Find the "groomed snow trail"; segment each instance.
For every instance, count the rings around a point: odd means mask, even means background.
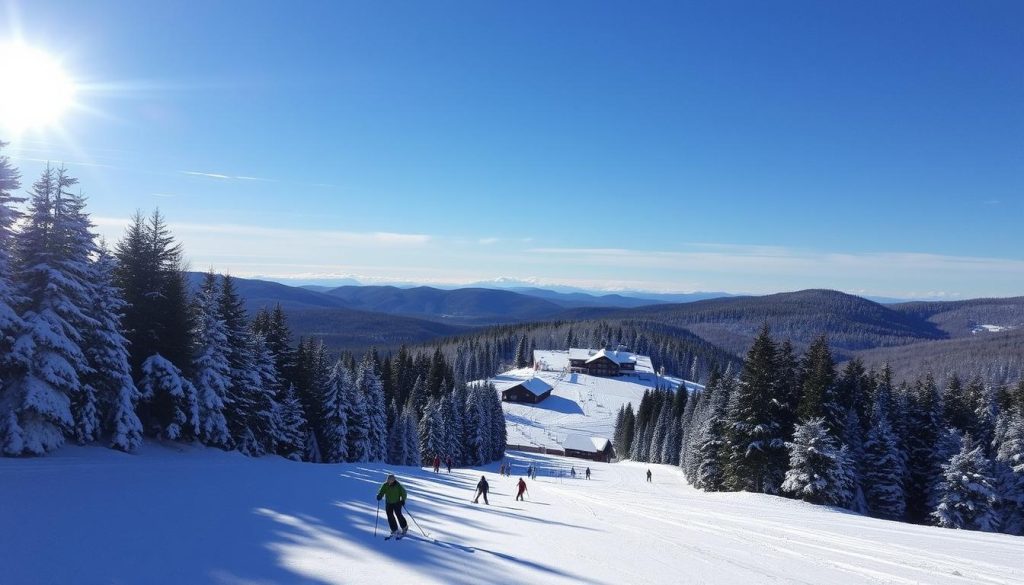
[[[707,494],[686,486],[676,468],[652,465],[653,483],[644,481],[646,465],[630,463],[606,464],[510,452],[517,476],[500,478],[495,468],[454,470],[452,474],[374,464],[312,465],[271,458],[253,459],[209,449],[147,444],[139,455],[127,455],[100,448],[69,447],[48,458],[0,461],[0,551],[0,584],[195,584],[488,583],[580,583],[618,585],[625,583],[986,584],[1024,583],[1024,538],[949,530],[882,521],[775,497],[751,494]],[[373,537],[376,492],[387,471],[395,471],[410,493],[409,513],[430,536],[425,538],[411,518],[409,535],[399,542],[382,541],[388,527],[382,508],[377,538]],[[514,485],[530,461],[540,464],[542,476],[529,482],[528,502],[514,502]],[[491,483],[490,505],[472,504],[473,488],[482,473]],[[594,479],[583,479],[583,470],[589,463]],[[569,466],[576,466],[577,479],[568,479]]]

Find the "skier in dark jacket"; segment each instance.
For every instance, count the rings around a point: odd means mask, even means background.
[[[523,501],[523,495],[527,488],[526,484],[523,478],[520,478],[517,485],[517,492],[516,501]]]
[[[585,476],[588,481],[591,477],[591,471],[589,467],[588,466],[585,470]]]
[[[407,493],[403,486],[397,481],[395,475],[389,474],[386,481],[382,485],[377,495],[378,502],[385,497],[387,518],[391,531],[391,536],[398,535],[400,525],[401,529],[401,536],[407,532],[408,528],[407,522],[402,513],[401,509],[405,503],[407,497]]]
[[[473,503],[477,503],[482,494],[485,504],[489,505],[488,499],[488,495],[487,497],[489,487],[488,483],[485,477],[483,475],[477,485],[477,492],[476,496],[473,501]]]
[[[648,482],[652,482],[652,473],[650,469],[648,469],[646,473],[646,481]]]
[[[452,463],[452,459],[450,455],[446,457],[446,461],[447,473],[449,474],[451,473]]]

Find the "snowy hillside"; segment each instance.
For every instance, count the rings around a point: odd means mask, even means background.
[[[660,386],[664,389],[677,387],[682,381],[676,378],[648,376],[601,377],[555,371],[534,371],[531,367],[506,372],[491,379],[498,389],[536,376],[553,387],[551,395],[538,404],[502,403],[506,416],[509,445],[524,445],[560,448],[567,435],[578,434],[608,438],[612,438],[617,411],[628,402],[637,408],[645,391]],[[692,391],[696,385],[686,381],[688,389]]]
[[[469,503],[479,470],[456,470],[450,475],[409,468],[395,469],[410,493],[410,513],[432,538],[424,539],[413,522],[408,540],[390,543],[374,537],[375,494],[387,468],[380,465],[316,465],[273,458],[249,459],[234,453],[146,444],[137,456],[97,447],[66,447],[44,459],[0,459],[0,551],[0,583],[14,585],[57,584],[187,584],[500,583],[621,585],[625,583],[862,583],[997,584],[1024,583],[1024,538],[950,530],[888,522],[765,495],[699,492],[686,486],[676,468],[653,466],[653,483],[644,482],[645,466],[630,463],[592,464],[593,480],[544,476],[580,460],[510,454],[518,473],[529,461],[540,462],[543,476],[529,483],[529,501],[514,502],[512,488],[518,476],[502,478],[487,470],[492,487],[490,505]]]

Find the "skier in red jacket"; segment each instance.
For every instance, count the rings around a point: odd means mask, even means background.
[[[436,454],[433,463],[433,471],[438,474],[440,467],[441,461],[440,456]]]
[[[517,485],[518,489],[516,499],[516,501],[523,501],[523,495],[527,488],[526,484],[522,476],[519,480]]]

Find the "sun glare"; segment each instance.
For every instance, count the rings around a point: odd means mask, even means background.
[[[56,125],[65,111],[73,104],[76,90],[75,84],[56,59],[42,51],[22,44],[0,44],[0,73],[4,81],[4,89],[0,91],[0,126],[16,134],[30,129],[41,129]]]

